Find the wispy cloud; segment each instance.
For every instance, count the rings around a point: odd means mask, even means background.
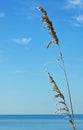
[[[71,15],[68,19],[70,19],[66,22],[69,22],[72,26],[77,27],[83,27],[83,0],[66,0],[66,5],[65,3],[64,9],[69,10]],[[72,14],[72,12],[73,12],[73,13]]]
[[[67,0],[67,6],[65,7],[70,8],[78,8],[76,7],[81,8],[83,7],[83,0]]]
[[[72,22],[73,26],[78,27],[82,27],[83,25],[83,15],[79,15],[79,16],[74,17]]]
[[[22,70],[17,70],[19,69],[15,70],[8,70],[8,73],[17,74],[23,74],[25,72]]]
[[[26,45],[32,40],[29,36],[29,38],[25,37],[21,38],[16,38],[12,39],[13,41],[14,42],[18,44],[25,45]]]
[[[82,22],[83,24],[83,15],[78,15],[80,16],[75,17],[75,20],[78,22]]]
[[[5,17],[5,13],[1,12],[0,13],[0,18],[4,18]]]
[[[36,4],[34,0],[30,1],[25,0],[21,0],[18,2],[19,8],[17,9],[15,9],[14,14],[19,16],[23,17],[23,19],[31,21],[29,20],[34,20],[37,16],[38,18],[37,14],[36,7],[35,3]],[[18,10],[18,11],[17,12],[17,10]]]
[[[78,24],[80,23],[72,22],[72,26],[76,27],[80,27],[82,25]]]

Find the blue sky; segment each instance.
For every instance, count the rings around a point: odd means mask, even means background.
[[[35,8],[40,5],[48,12],[49,17],[52,21],[59,40],[62,51],[68,76],[70,87],[73,104],[75,114],[76,113],[83,113],[83,87],[82,89],[83,83],[83,0],[50,0],[52,1],[44,0],[0,0],[0,114],[51,114],[55,113],[56,107],[56,101],[54,98],[54,94],[51,90],[49,79],[47,75],[46,70],[47,70],[51,73],[64,94],[68,103],[67,88],[66,90],[64,75],[60,67],[55,60],[59,57],[57,46],[52,45],[49,49],[46,49],[46,45],[50,42],[51,38],[41,21],[41,13]]]

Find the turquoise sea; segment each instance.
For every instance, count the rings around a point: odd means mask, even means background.
[[[72,130],[72,127],[68,120],[63,117],[64,116],[58,115],[0,115],[0,130]],[[83,128],[83,115],[75,115],[75,119],[77,130],[82,130]]]

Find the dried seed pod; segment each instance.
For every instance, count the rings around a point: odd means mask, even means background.
[[[51,31],[50,33],[54,40],[54,43],[58,44],[58,40],[59,41],[55,31],[54,30],[52,23],[52,21],[50,21],[47,15],[47,12],[40,6],[38,6],[37,9],[42,12],[43,16],[41,18],[42,22],[46,23],[47,25],[47,29]]]
[[[64,97],[62,93],[60,93],[53,96],[56,98],[58,98],[59,97],[63,99],[64,101]]]

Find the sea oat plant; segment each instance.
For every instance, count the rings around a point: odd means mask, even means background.
[[[41,20],[46,26],[47,30],[49,30],[49,33],[52,37],[52,39],[47,46],[48,49],[52,44],[54,44],[58,47],[60,55],[60,59],[59,60],[61,61],[62,67],[66,81],[67,91],[68,89],[68,94],[70,105],[70,107],[67,106],[64,95],[63,95],[55,81],[51,74],[48,72],[48,75],[50,79],[50,82],[53,86],[53,91],[55,91],[56,95],[55,93],[55,98],[56,98],[60,99],[57,104],[61,104],[61,108],[60,106],[56,111],[56,112],[60,112],[61,114],[65,114],[65,115],[68,119],[72,126],[73,130],[77,130],[76,129],[74,118],[74,115],[72,102],[71,97],[69,84],[68,80],[65,66],[64,61],[62,54],[61,48],[60,47],[59,40],[56,33],[51,20],[49,18],[46,11],[40,6],[38,6],[37,9],[42,12]]]

